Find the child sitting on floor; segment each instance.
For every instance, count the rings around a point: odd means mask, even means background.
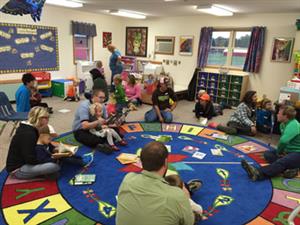
[[[261,107],[257,109],[256,114],[256,126],[258,131],[269,134],[271,131],[272,127],[273,111],[272,107],[272,103],[270,99],[264,98],[261,103]]]
[[[42,96],[38,91],[37,87],[35,86],[31,88],[30,106],[32,108],[36,106],[40,106],[46,108],[48,112],[48,113],[52,114],[53,112],[53,111],[52,107],[49,107],[47,103],[43,103],[42,100]]]
[[[64,99],[65,102],[65,100],[72,101],[80,101],[79,92],[78,85],[79,87],[79,81],[75,79],[73,80],[73,84],[71,84],[68,86],[67,93]]]
[[[120,150],[114,143],[113,137],[116,140],[118,144],[123,146],[127,145],[126,141],[122,139],[116,131],[108,126],[103,124],[94,129],[90,129],[90,133],[91,133],[99,137],[106,137],[107,139],[108,144],[110,145],[112,149],[116,151]],[[99,103],[95,103],[90,106],[90,111],[91,117],[92,115],[91,121],[101,120],[105,121],[103,117],[103,112],[102,108],[103,106]]]
[[[185,185],[181,179],[178,175],[168,175],[170,176],[166,176],[165,179],[171,186],[175,186],[181,188],[188,197],[190,202],[191,207],[195,215],[195,223],[197,222],[196,219],[201,220],[203,219],[202,216],[203,211],[202,206],[194,202],[191,198],[190,194],[190,190],[187,189]]]
[[[116,109],[117,113],[121,113],[123,109],[123,108],[127,107],[127,101],[125,91],[122,85],[122,82],[121,75],[118,74],[114,76],[113,81],[114,79],[115,88],[114,97],[116,101]]]
[[[47,126],[43,126],[38,129],[39,135],[39,136],[36,147],[35,148],[37,159],[39,163],[43,163],[50,162],[59,163],[59,161],[65,162],[67,163],[74,164],[82,166],[85,166],[88,162],[80,156],[73,155],[73,153],[72,152],[64,153],[58,153],[58,151],[55,146],[51,144],[52,136],[51,138],[49,127]]]
[[[198,96],[201,96],[199,97],[197,102],[195,105],[195,115],[197,119],[201,119],[200,117],[208,119],[206,121],[206,122],[214,116],[216,115],[215,112],[213,104],[211,101],[210,96],[206,93],[204,93]],[[205,125],[204,123],[203,125]]]

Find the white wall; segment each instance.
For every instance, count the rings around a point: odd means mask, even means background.
[[[175,47],[175,54],[172,56],[156,55],[155,60],[170,59],[181,60],[181,65],[165,65],[166,71],[173,75],[175,82],[187,86],[193,74],[196,64],[200,31],[202,26],[223,27],[241,27],[266,26],[267,30],[265,42],[265,48],[260,74],[250,75],[250,84],[249,88],[257,90],[259,95],[265,94],[270,98],[274,100],[278,99],[280,87],[286,84],[286,81],[292,77],[293,65],[293,61],[290,63],[279,63],[271,62],[271,46],[274,37],[295,37],[296,33],[295,23],[297,18],[299,18],[299,14],[267,14],[241,15],[230,17],[217,17],[202,14],[198,16],[176,17],[157,19],[153,19],[144,21],[130,20],[123,21],[124,26],[148,26],[148,54],[153,55],[154,49],[154,44],[155,36],[176,36]],[[178,54],[179,48],[179,35],[194,35],[194,39],[193,56],[181,56]],[[296,41],[300,42],[300,38]],[[125,34],[123,34],[125,39]]]
[[[57,27],[58,29],[59,55],[60,71],[51,71],[52,77],[68,77],[76,75],[76,67],[73,63],[73,41],[71,31],[71,20],[90,23],[95,23],[97,27],[97,35],[94,39],[94,60],[102,60],[108,78],[110,79],[110,71],[108,66],[108,62],[110,54],[106,48],[102,48],[102,31],[112,32],[112,39],[115,44],[123,43],[123,26],[119,17],[111,16],[100,14],[85,13],[66,8],[50,6],[46,4],[43,9],[41,21],[36,23],[31,19],[30,15],[16,16],[0,13],[0,22],[41,25]],[[13,74],[0,74],[0,80],[9,80],[22,78],[21,77],[23,73],[17,73]],[[0,7],[8,1],[4,0],[0,0]]]
[[[73,63],[73,45],[71,31],[71,20],[93,23],[97,24],[97,30],[98,36],[94,38],[94,60],[101,59],[104,65],[108,80],[110,77],[110,71],[108,67],[108,61],[110,54],[107,50],[102,48],[102,31],[108,31],[112,32],[113,42],[125,55],[125,32],[126,26],[148,26],[148,55],[153,59],[155,36],[176,36],[175,45],[175,54],[172,56],[156,55],[154,59],[159,60],[167,59],[174,60],[180,60],[181,64],[176,66],[172,65],[164,65],[165,69],[173,76],[176,83],[187,86],[192,76],[196,65],[199,37],[201,27],[205,26],[220,27],[240,27],[267,26],[267,31],[264,55],[261,70],[259,74],[251,75],[250,80],[250,88],[257,90],[259,95],[265,94],[273,100],[277,99],[280,87],[286,84],[286,81],[292,77],[293,63],[275,63],[270,61],[272,41],[274,37],[296,37],[295,21],[300,15],[295,13],[291,14],[265,14],[241,15],[230,17],[216,17],[203,14],[198,16],[174,17],[144,20],[133,20],[99,14],[85,13],[70,9],[45,5],[43,9],[41,22],[34,23],[29,15],[23,16],[14,16],[1,13],[1,22],[44,25],[50,26],[54,26],[58,28],[59,44],[60,70],[51,72],[54,77],[66,77],[75,75],[75,66]],[[180,56],[178,53],[180,35],[194,35],[194,41],[193,56]],[[21,77],[21,74],[0,74],[0,80],[17,79]],[[0,0],[1,7],[7,0]],[[295,46],[300,46],[300,44],[296,42]],[[300,42],[298,37],[297,42]]]

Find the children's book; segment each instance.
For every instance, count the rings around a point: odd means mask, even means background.
[[[207,154],[197,151],[199,152],[195,152],[192,156],[192,157],[202,160],[206,155]]]
[[[211,136],[214,138],[225,140],[229,139],[228,138],[228,135],[216,133],[215,133]]]
[[[200,149],[198,147],[190,146],[186,146],[181,150],[188,153],[193,154]]]
[[[138,162],[138,156],[135,154],[125,153],[121,153],[120,155],[115,158],[122,164],[127,164],[134,163]]]
[[[72,152],[72,154],[75,154],[77,151],[79,147],[77,146],[64,144],[60,142],[58,148],[59,153],[65,153]]]
[[[95,182],[96,176],[95,174],[79,174],[74,177],[74,178],[70,180],[70,184],[73,185],[86,185],[91,184]]]
[[[223,156],[223,154],[221,150],[219,149],[210,149],[212,154],[212,155],[219,156]]]

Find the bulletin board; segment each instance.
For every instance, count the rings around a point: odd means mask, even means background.
[[[41,26],[20,24],[0,23],[0,74],[34,71],[52,71],[59,70],[58,38],[57,29],[56,27]]]

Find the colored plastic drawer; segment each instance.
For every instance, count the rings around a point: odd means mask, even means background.
[[[217,89],[218,87],[218,83],[215,81],[208,81],[208,88],[212,88]]]
[[[231,83],[234,84],[242,84],[243,78],[244,77],[238,76],[231,76]]]
[[[235,84],[231,83],[230,88],[230,90],[236,92],[240,92],[241,90],[241,85],[239,84]]]
[[[238,100],[240,99],[240,93],[238,92],[230,92],[229,95],[230,100],[231,99]]]
[[[219,90],[218,93],[218,97],[220,97],[227,98],[228,96],[228,91],[223,90]]]
[[[203,72],[199,72],[198,75],[198,80],[204,80],[208,79],[208,73]]]
[[[229,83],[219,83],[219,85],[218,89],[221,90],[227,91],[229,88]]]
[[[212,81],[216,81],[217,83],[218,79],[218,74],[212,73],[210,73],[209,76],[209,80]]]
[[[225,83],[229,83],[230,81],[230,76],[222,74],[222,75],[219,76],[219,82]]]

